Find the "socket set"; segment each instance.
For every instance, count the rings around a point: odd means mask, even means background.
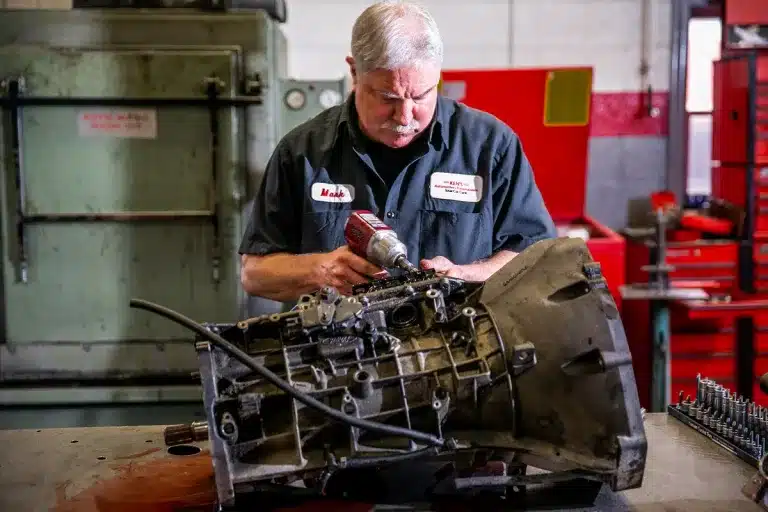
[[[741,396],[737,396],[728,389],[714,381],[697,375],[697,396],[692,399],[690,395],[686,397],[680,392],[677,404],[668,405],[668,414],[692,428],[751,465],[757,468],[759,461],[767,451],[768,425],[768,410]]]

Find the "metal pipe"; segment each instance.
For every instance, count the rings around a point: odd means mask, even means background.
[[[168,426],[164,430],[164,441],[167,446],[171,446],[196,442],[201,441],[205,441],[209,439],[208,424],[204,421],[197,421],[190,424],[181,424]]]
[[[8,103],[10,126],[10,136],[11,164],[14,177],[15,193],[15,223],[17,244],[18,280],[23,283],[28,281],[28,271],[27,250],[25,232],[26,191],[23,162],[23,123],[21,103],[21,97],[24,91],[24,82],[22,78],[8,79],[3,83]]]
[[[211,159],[210,163],[211,185],[211,210],[213,214],[211,218],[212,236],[212,276],[214,284],[218,284],[220,280],[221,253],[220,246],[220,219],[218,193],[219,174],[220,142],[220,133],[219,110],[216,104],[220,97],[220,90],[225,84],[217,78],[208,78],[206,85],[206,95],[209,101],[209,128]]]
[[[650,20],[651,0],[641,0],[640,42],[641,53],[639,66],[640,84],[640,90],[644,92],[648,91],[646,102],[646,115],[653,116],[652,88],[649,80],[650,64],[650,41],[651,37],[650,33],[652,26]]]
[[[59,97],[20,97],[16,99],[5,97],[0,99],[0,108],[13,108],[13,106],[59,106],[63,107],[82,106],[89,106],[160,107],[186,107],[197,106],[210,107],[212,100],[206,97],[173,98],[151,97],[142,98],[138,97],[74,97],[63,96]],[[219,96],[213,102],[219,107],[238,107],[257,106],[263,103],[262,97],[256,96],[245,96],[225,97]]]
[[[64,213],[30,214],[25,215],[24,220],[25,224],[36,223],[56,223],[79,222],[131,222],[174,221],[188,219],[206,219],[214,217],[214,212],[206,210],[196,211],[172,211],[167,211],[110,212],[94,213]]]

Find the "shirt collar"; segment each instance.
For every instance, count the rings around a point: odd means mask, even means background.
[[[435,114],[429,128],[429,141],[437,148],[449,148],[448,125],[452,108],[450,101],[438,94]],[[340,106],[340,111],[331,142],[331,147],[335,147],[338,142],[338,139],[343,130],[348,129],[348,124],[356,121],[355,105],[354,101],[355,97],[353,91],[344,103]]]

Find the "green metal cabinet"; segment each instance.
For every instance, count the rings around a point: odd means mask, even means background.
[[[226,322],[278,306],[246,297],[240,288],[238,248],[251,203],[252,194],[278,137],[345,95],[343,82],[305,82],[285,80],[286,42],[278,24],[262,12],[239,14],[204,14],[182,11],[10,11],[0,11],[0,72],[6,104],[2,126],[3,158],[1,165],[3,333],[0,351],[0,403],[42,404],[200,400],[200,391],[189,376],[197,367],[190,333],[166,320],[128,306],[134,296],[161,303],[200,321]],[[307,102],[288,105],[288,91],[303,91]],[[6,107],[15,98],[28,101],[17,110]]]

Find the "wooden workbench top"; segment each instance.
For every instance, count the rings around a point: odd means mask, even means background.
[[[149,512],[178,510],[178,506],[212,503],[213,498],[213,480],[210,459],[206,453],[207,443],[198,443],[202,451],[197,455],[176,456],[168,454],[163,443],[163,426],[82,428],[0,431],[0,512],[118,512],[128,511]],[[748,465],[665,414],[649,414],[645,420],[649,446],[649,452],[643,488],[616,494],[603,489],[593,510],[615,511],[712,512],[759,511],[759,507],[741,495],[741,487],[755,472]],[[154,503],[166,503],[164,507],[147,506],[150,499]]]

